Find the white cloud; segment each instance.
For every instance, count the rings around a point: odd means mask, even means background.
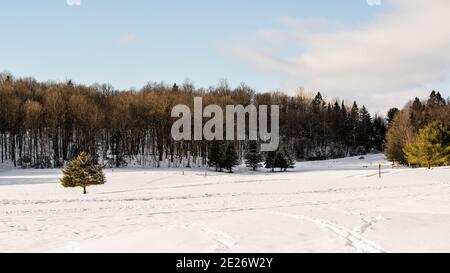
[[[81,4],[81,0],[66,0],[67,5],[72,6],[80,6]]]
[[[401,106],[409,99],[416,95],[426,96],[429,91],[426,87],[450,80],[450,7],[450,0],[435,0],[431,2],[427,0],[385,0],[391,8],[389,12],[379,16],[366,26],[358,28],[350,27],[325,31],[310,26],[308,30],[285,27],[281,29],[259,31],[249,39],[241,39],[236,46],[229,46],[229,51],[236,56],[248,60],[259,68],[278,72],[301,79],[307,90],[320,90],[331,97],[358,98],[376,110],[384,110],[393,104]],[[280,44],[284,44],[291,54],[287,56]]]

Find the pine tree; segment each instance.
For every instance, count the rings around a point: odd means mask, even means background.
[[[285,172],[287,168],[294,168],[296,163],[296,161],[294,157],[292,155],[287,149],[283,147],[286,158],[286,160],[287,164],[285,169],[284,170]]]
[[[284,147],[280,145],[275,153],[274,167],[276,168],[280,168],[280,171],[286,171],[288,167],[289,168],[293,168],[295,163],[293,159]]]
[[[271,169],[271,172],[274,172],[275,170],[276,164],[275,166],[276,155],[276,151],[271,151],[266,154],[265,163],[265,168],[267,169]]]
[[[383,151],[383,146],[386,135],[386,124],[384,120],[384,119],[377,115],[375,115],[375,117],[373,121],[373,137],[372,142],[371,144],[373,148],[379,151]]]
[[[251,143],[249,146],[247,153],[245,155],[245,160],[246,166],[252,168],[253,171],[255,171],[259,168],[262,167],[261,162],[263,161],[263,157],[261,153],[259,151],[258,153],[257,144],[255,143]]]
[[[312,103],[313,106],[317,108],[317,110],[320,110],[320,108],[323,108],[325,104],[325,102],[321,93],[319,91],[313,100]]]
[[[223,146],[219,141],[215,140],[214,140],[211,145],[208,154],[208,162],[209,166],[214,166],[216,170],[222,172],[224,165],[225,154]]]
[[[396,115],[401,111],[397,108],[393,108],[389,109],[389,110],[387,114],[387,118],[386,119],[388,123],[388,126],[390,126],[394,120]]]
[[[223,164],[223,168],[227,169],[231,174],[233,171],[233,167],[237,166],[239,163],[239,158],[237,154],[233,143],[230,143],[227,148],[225,155],[225,158]]]
[[[280,150],[277,150],[275,157],[275,161],[274,165],[276,168],[280,168],[280,172],[282,172],[284,168],[287,164],[286,158],[283,152],[279,149]]]
[[[93,163],[92,158],[86,153],[82,152],[78,157],[71,161],[68,165],[63,171],[64,176],[61,181],[64,187],[83,187],[83,193],[87,194],[86,186],[94,185],[98,185],[105,184],[105,178],[102,170],[100,166]]]
[[[350,121],[348,111],[344,101],[342,101],[341,108],[340,122],[338,123],[341,125],[339,131],[339,137],[341,141],[345,144],[346,148],[346,154],[348,154],[348,149],[350,142]]]
[[[407,145],[404,150],[408,164],[419,164],[424,167],[431,169],[431,167],[444,165],[449,163],[450,159],[450,129],[441,122],[434,122],[420,130],[419,134],[415,143]]]
[[[358,143],[357,142],[358,133],[359,121],[360,120],[359,115],[359,108],[356,102],[354,102],[350,112],[349,120],[350,128],[350,134],[353,148],[354,147],[356,147]]]
[[[275,168],[280,168],[280,172],[285,171],[289,168],[293,168],[295,166],[295,162],[294,158],[290,155],[284,147],[284,146],[280,145],[276,151],[272,151],[267,153],[265,163],[265,168],[270,169],[273,173],[275,170]]]
[[[428,106],[445,106],[446,104],[445,100],[443,99],[441,94],[440,93],[433,90],[431,94],[430,95],[429,99],[427,103]]]
[[[371,144],[373,140],[373,125],[371,117],[365,106],[363,106],[359,111],[358,135],[358,145],[364,145],[365,147],[366,152],[368,152],[370,148]]]

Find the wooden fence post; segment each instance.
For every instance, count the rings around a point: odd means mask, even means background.
[[[382,174],[381,170],[382,172],[382,166],[380,162],[379,167],[379,177],[381,180]]]

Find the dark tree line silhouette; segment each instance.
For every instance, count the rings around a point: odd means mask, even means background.
[[[134,164],[157,167],[163,164],[170,166],[200,167],[207,163],[211,142],[205,141],[173,141],[170,132],[175,119],[170,117],[173,106],[180,104],[188,105],[192,110],[194,97],[202,96],[204,105],[217,104],[225,109],[225,105],[280,105],[280,136],[283,147],[297,160],[305,160],[335,158],[364,153],[373,149],[382,150],[386,129],[384,118],[377,116],[372,118],[365,106],[359,107],[356,102],[349,106],[343,101],[326,101],[319,92],[315,97],[303,94],[291,96],[278,92],[257,93],[245,84],[232,88],[223,80],[218,86],[205,89],[196,87],[188,81],[181,85],[167,85],[160,83],[150,83],[139,90],[115,90],[111,85],[99,84],[88,86],[76,84],[70,81],[65,83],[53,82],[39,82],[31,78],[15,78],[7,73],[1,73],[0,78],[0,150],[1,162],[11,161],[17,166],[40,168],[61,167],[84,151],[88,153],[103,166],[119,167]],[[234,147],[240,161],[247,152],[249,141],[234,141],[230,147]]]

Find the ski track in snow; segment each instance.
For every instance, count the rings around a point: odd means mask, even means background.
[[[354,229],[354,233],[355,232],[359,234],[363,234],[367,231],[371,229],[375,226],[377,222],[381,221],[384,218],[381,216],[374,217],[370,216],[365,216],[360,220],[362,220],[362,224]]]
[[[271,214],[287,217],[298,220],[303,220],[311,222],[323,228],[326,228],[347,241],[349,245],[353,247],[357,252],[362,253],[386,253],[388,252],[373,242],[364,237],[359,233],[351,230],[343,226],[341,226],[328,220],[322,220],[302,215],[297,215],[285,213],[277,212],[279,213],[273,213]]]
[[[230,235],[224,232],[220,231],[216,231],[206,228],[202,228],[201,231],[205,233],[205,234],[213,239],[217,244],[215,251],[220,252],[225,252],[233,250],[236,245],[236,243],[235,243]]]

